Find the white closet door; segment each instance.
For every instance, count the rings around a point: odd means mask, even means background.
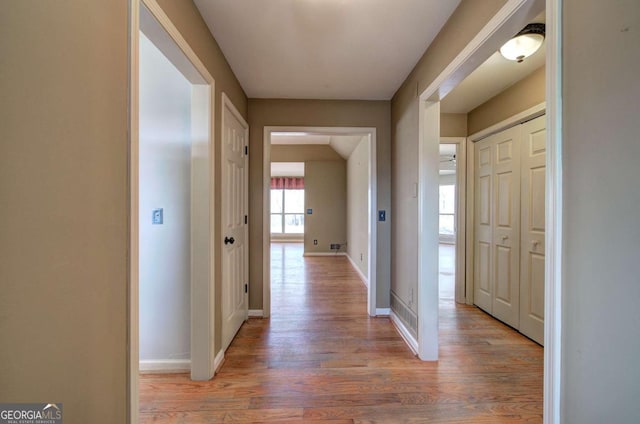
[[[520,140],[521,128],[517,126],[495,135],[493,182],[493,278],[494,287],[492,301],[492,315],[513,327],[518,328],[519,324],[520,286],[519,271],[520,263],[520,154]]]
[[[522,201],[521,206],[521,253],[520,324],[519,331],[542,345],[544,337],[545,228],[545,187],[546,141],[545,117],[541,116],[522,125],[522,169],[521,192]]]
[[[493,164],[494,138],[490,137],[476,143],[475,148],[475,173],[474,184],[475,202],[474,233],[474,303],[479,307],[487,312],[492,313],[492,296],[493,291],[492,284],[492,236],[493,232],[492,225],[492,188]]]

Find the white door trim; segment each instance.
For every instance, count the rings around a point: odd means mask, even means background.
[[[127,325],[128,329],[127,404],[127,423],[138,424],[138,416],[139,334],[139,155],[139,36],[141,28],[140,20],[143,14],[149,12],[184,55],[195,71],[185,76],[194,84],[202,85],[209,109],[209,125],[206,141],[197,147],[208,157],[208,183],[209,191],[207,224],[209,229],[206,243],[210,251],[207,256],[206,279],[192,279],[191,296],[191,368],[192,378],[203,379],[211,378],[214,372],[215,354],[213,345],[215,324],[214,296],[215,254],[214,236],[215,222],[215,209],[214,188],[215,165],[213,143],[214,138],[215,81],[206,68],[174,25],[155,0],[131,0],[130,4],[128,41],[130,48],[128,81],[129,85],[129,162],[128,173],[129,195],[128,307]]]
[[[544,384],[544,424],[560,423],[561,402],[561,344],[562,242],[562,162],[561,157],[562,135],[562,71],[561,48],[562,22],[562,0],[546,0],[546,98],[547,132],[546,217],[547,231],[546,235],[547,257],[545,276],[545,343]],[[542,0],[508,0],[503,7],[429,86],[420,96],[419,109],[419,174],[421,183],[431,159],[424,155],[429,149],[424,145],[433,141],[433,134],[438,125],[427,125],[430,106],[444,97],[480,63],[499,47],[501,40],[506,40],[541,10]],[[428,198],[419,203],[419,221],[425,221],[434,218],[430,204],[438,199]],[[418,295],[419,321],[433,325],[433,320],[425,320],[424,314],[434,314],[428,308],[433,307],[424,296]],[[418,278],[419,290],[429,289],[426,278],[434,272],[419,265]],[[419,350],[423,351],[429,343],[437,343],[437,327],[434,338],[426,339],[421,336],[435,332],[421,330],[419,334]],[[419,246],[419,264],[429,264],[429,255],[437,255],[435,251],[428,252]],[[420,189],[421,196],[428,193],[428,186]],[[467,149],[467,159],[473,155],[473,149]],[[473,170],[468,170],[467,176],[473,175]],[[419,245],[424,239],[419,236]]]
[[[376,128],[370,127],[313,127],[291,126],[265,126],[263,134],[263,263],[263,317],[269,317],[271,308],[270,303],[271,292],[270,267],[270,194],[271,132],[301,132],[331,135],[368,135],[369,147],[369,197],[368,229],[369,233],[368,242],[369,259],[368,264],[368,305],[367,309],[370,316],[377,316],[376,304],[377,274],[377,181]]]
[[[562,292],[563,286],[562,271],[563,227],[562,229],[563,209],[562,126],[562,30],[562,0],[546,0],[546,123],[547,133],[546,148],[547,154],[546,165],[546,205],[545,218],[547,231],[545,235],[546,250],[545,277],[544,381],[544,392],[543,415],[545,424],[557,424],[561,422],[562,325]]]
[[[542,102],[528,109],[510,117],[491,126],[468,136],[468,141],[475,142],[509,128],[541,116],[545,114],[546,106],[546,102]]]
[[[467,194],[466,173],[466,144],[466,137],[440,137],[440,144],[457,144],[456,165],[456,193],[455,216],[456,225],[455,244],[455,302],[460,303],[467,303],[466,286],[466,258],[465,254],[466,232],[466,198]]]

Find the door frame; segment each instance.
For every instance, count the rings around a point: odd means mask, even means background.
[[[224,150],[224,141],[225,121],[227,110],[238,120],[244,129],[246,154],[244,155],[245,161],[245,177],[244,204],[247,220],[244,225],[245,247],[246,252],[243,265],[246,281],[244,282],[249,288],[249,235],[248,212],[249,196],[249,159],[248,155],[249,133],[249,125],[230,99],[225,92],[222,92],[221,125],[222,142]],[[245,321],[248,317],[249,294],[247,289],[244,295],[247,308],[247,313],[245,316]],[[224,284],[224,260],[221,264],[222,280],[221,284]],[[223,341],[222,352],[229,346],[224,346],[224,339]],[[224,161],[224,152],[221,151],[222,161]],[[220,201],[224,204],[225,200],[223,196]],[[224,252],[224,247],[221,247],[221,251]],[[223,319],[222,325],[225,324]],[[224,237],[223,233],[220,237]]]
[[[370,127],[316,127],[294,126],[265,126],[263,134],[263,237],[263,308],[261,312],[250,312],[250,316],[261,315],[266,318],[270,316],[271,309],[270,246],[270,183],[271,175],[270,171],[271,155],[271,132],[303,132],[328,135],[359,135],[368,136],[369,147],[368,210],[368,249],[369,259],[368,263],[367,308],[369,316],[385,315],[385,310],[376,307],[377,274],[377,185],[376,128]]]
[[[456,224],[455,245],[455,303],[467,303],[466,284],[466,258],[465,254],[466,242],[466,215],[467,181],[466,177],[467,165],[467,157],[466,153],[467,145],[466,137],[440,137],[440,144],[454,144],[457,146],[456,161],[456,187],[455,220]]]
[[[434,188],[434,147],[439,140],[439,101],[488,57],[499,48],[502,42],[513,35],[541,10],[540,6],[545,4],[546,16],[546,107],[547,124],[546,219],[547,231],[545,237],[547,252],[545,271],[545,337],[544,362],[544,424],[560,423],[561,400],[562,316],[561,300],[562,290],[562,191],[563,187],[562,170],[562,0],[508,0],[496,14],[419,96],[419,187],[418,292],[419,330],[418,335],[419,355],[422,360],[438,360],[438,305],[433,300],[438,294],[437,269],[433,264],[437,253],[435,241],[437,229],[428,222],[434,220],[437,201]],[[467,157],[474,152],[469,149]],[[467,176],[474,174],[469,169]]]
[[[214,133],[215,119],[215,80],[184,38],[159,5],[156,0],[129,0],[129,73],[128,77],[129,89],[129,129],[128,134],[129,142],[128,189],[129,193],[128,234],[129,243],[128,261],[127,366],[127,423],[137,424],[139,411],[139,390],[138,386],[139,364],[139,191],[139,40],[142,16],[148,12],[168,37],[162,36],[176,45],[186,62],[181,63],[193,67],[190,75],[185,75],[190,82],[201,86],[193,103],[208,104],[208,128],[201,134],[202,138],[197,145],[198,153],[206,157],[207,169],[201,170],[207,174],[206,187],[209,195],[199,206],[208,209],[204,217],[194,217],[192,211],[192,226],[194,219],[208,229],[198,241],[209,251],[197,256],[200,265],[197,269],[203,278],[194,278],[194,257],[192,257],[191,302],[191,374],[194,379],[207,380],[212,377],[219,359],[215,357],[214,341],[215,321],[215,237],[215,197],[214,192],[215,164]],[[172,62],[176,65],[181,59],[173,55]],[[192,140],[192,155],[195,144]]]

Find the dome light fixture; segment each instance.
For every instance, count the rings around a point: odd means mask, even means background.
[[[516,61],[520,64],[527,57],[531,56],[533,54],[539,49],[543,42],[545,37],[545,23],[530,23],[515,36],[508,41],[499,49],[502,56],[509,60]]]

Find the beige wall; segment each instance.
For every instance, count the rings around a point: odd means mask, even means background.
[[[342,161],[344,160],[333,148],[328,145],[271,145],[271,162],[303,162],[311,160],[335,160]]]
[[[440,118],[440,137],[466,137],[468,133],[467,132],[467,114],[461,113],[441,113]]]
[[[417,275],[417,199],[414,195],[414,187],[418,179],[418,93],[422,92],[442,71],[481,29],[506,1],[504,0],[463,0],[392,99],[391,108],[392,166],[392,208],[394,212],[391,237],[392,250],[391,263],[391,290],[416,313]]]
[[[159,4],[206,67],[215,80],[215,116],[214,120],[215,136],[215,157],[217,161],[215,176],[215,204],[221,205],[221,184],[222,178],[220,160],[222,156],[221,150],[222,142],[222,127],[221,123],[222,97],[224,91],[243,117],[247,120],[247,98],[243,90],[220,49],[193,2],[189,0],[182,1],[166,0],[158,0]],[[215,331],[216,337],[215,344],[216,353],[221,345],[221,297],[216,295],[216,320]],[[215,269],[216,293],[221,293],[222,268],[220,250],[216,250],[215,259]],[[220,246],[222,242],[221,220],[222,214],[216,213],[215,233],[217,238],[215,245]]]
[[[368,210],[369,166],[369,144],[368,137],[363,137],[347,160],[347,219],[346,223],[347,239],[347,253],[363,275],[368,279],[368,265],[369,261],[368,254],[369,231]]]
[[[636,0],[605,2],[598,0],[564,0],[563,73],[563,133],[562,160],[564,184],[563,191],[563,227],[562,367],[562,423],[573,424],[610,422],[623,423],[637,422],[640,415],[640,365],[640,339],[637,334],[640,321],[640,275],[637,267],[640,254],[640,226],[638,222],[640,169],[637,164],[640,157],[640,86],[637,79],[640,71],[640,3]]]
[[[53,2],[20,1],[2,2],[0,14],[0,49],[2,55],[0,86],[0,221],[0,399],[4,402],[63,402],[66,423],[124,423],[126,419],[127,355],[127,268],[128,233],[127,138],[127,2],[89,2],[82,0],[60,0]]]
[[[338,161],[305,161],[305,211],[310,208],[314,211],[311,215],[305,214],[304,253],[310,253],[331,252],[329,244],[336,243],[343,244],[347,241],[346,234],[346,162],[342,158]],[[317,245],[313,244],[314,239],[318,241]]]
[[[469,112],[468,117],[468,134],[471,135],[478,132],[545,101],[545,67],[543,66],[523,79]]]
[[[263,254],[262,225],[263,203],[262,195],[263,179],[263,126],[306,126],[375,127],[377,131],[377,181],[378,209],[390,210],[390,103],[386,101],[337,101],[302,100],[249,99],[250,145],[250,309],[262,309],[262,266]],[[386,222],[378,222],[377,305],[380,309],[389,306],[389,271],[390,241],[389,214]]]
[[[60,0],[51,2],[3,2],[0,17],[0,47],[3,57],[0,112],[0,193],[3,200],[0,252],[1,311],[0,400],[29,402],[51,400],[64,403],[65,422],[121,423],[126,421],[127,385],[127,310],[128,192],[127,173],[128,153],[127,129],[128,125],[128,3]],[[158,1],[216,79],[216,157],[220,158],[220,92],[226,92],[246,117],[247,99],[192,2]],[[220,189],[218,168],[216,194],[219,200]]]

